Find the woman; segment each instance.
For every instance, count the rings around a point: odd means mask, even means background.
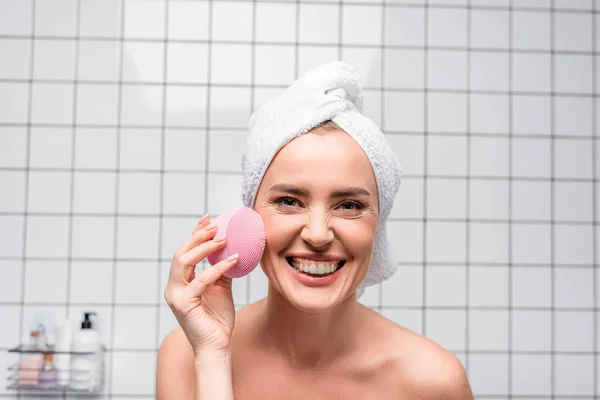
[[[260,265],[270,281],[267,297],[236,312],[231,294],[231,279],[221,276],[238,261],[232,257],[194,276],[194,265],[227,243],[211,241],[216,232],[206,217],[202,219],[186,243],[176,251],[164,296],[181,326],[166,337],[159,351],[157,375],[157,396],[159,400],[178,399],[473,399],[463,367],[455,356],[427,339],[396,324],[357,302],[357,290],[388,278],[394,271],[393,263],[388,260],[385,226],[400,180],[400,167],[380,131],[362,113],[362,90],[355,72],[348,64],[336,62],[316,68],[294,83],[286,92],[253,115],[244,161],[243,200],[263,218],[267,245]]]

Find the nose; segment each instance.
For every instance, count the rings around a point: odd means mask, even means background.
[[[301,232],[301,238],[315,248],[319,249],[324,247],[333,241],[334,238],[334,234],[329,225],[325,214],[324,215],[315,214],[308,216],[308,220]]]

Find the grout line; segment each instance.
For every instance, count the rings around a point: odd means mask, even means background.
[[[598,256],[598,229],[596,225],[597,221],[598,194],[597,171],[598,166],[597,162],[597,124],[598,112],[596,100],[598,79],[597,72],[598,65],[596,57],[592,57],[592,122],[592,158],[592,175],[593,179],[592,198],[592,220],[594,224],[592,228],[592,240],[593,246],[592,261],[594,266],[592,270],[593,276],[593,280],[592,284],[593,290],[592,300],[593,304],[593,353],[597,355],[593,357],[593,399],[599,398],[598,391],[599,368],[598,363],[598,288],[598,274],[597,270]],[[596,18],[596,13],[597,1],[592,1],[592,50],[596,51],[598,30]]]
[[[427,267],[429,263],[427,255],[427,242],[428,212],[427,208],[428,192],[427,188],[428,180],[428,153],[429,149],[428,114],[429,78],[429,20],[430,0],[425,0],[424,13],[424,50],[423,54],[424,60],[424,79],[423,102],[423,124],[424,146],[424,164],[423,187],[423,203],[422,242],[423,246],[422,251],[423,268],[422,273],[422,324],[421,335],[427,336],[426,324],[427,308]]]
[[[555,43],[555,0],[551,0],[551,6],[550,13],[551,17],[550,28],[551,54],[550,78],[551,90],[550,96],[551,108],[550,115],[551,153],[550,157],[551,177],[550,209],[551,215],[550,231],[551,241],[550,267],[551,271],[551,283],[550,287],[551,297],[551,329],[550,333],[551,341],[551,349],[550,362],[551,376],[550,398],[555,400],[556,396],[556,361],[555,357],[556,351],[556,328],[555,287],[556,283],[555,276],[555,225],[554,221],[555,217],[555,183],[554,179],[555,173],[555,145],[556,143],[554,138],[555,130],[555,112],[556,112],[554,91],[555,89],[555,55],[554,51]]]
[[[466,168],[467,172],[466,185],[466,197],[465,212],[466,216],[465,231],[465,300],[466,307],[465,316],[465,368],[468,377],[470,369],[470,309],[470,298],[469,294],[470,288],[470,236],[471,226],[470,219],[471,173],[471,98],[471,66],[472,26],[472,8],[471,0],[467,0],[467,34],[466,71],[466,82],[467,88],[466,103]]]
[[[513,203],[512,198],[514,177],[513,148],[514,143],[513,136],[514,125],[513,112],[513,44],[514,17],[513,0],[509,0],[509,26],[508,35],[509,33],[508,74],[509,93],[508,100],[508,121],[509,129],[508,136],[509,149],[508,147],[509,167],[508,192],[508,266],[507,270],[508,290],[508,328],[508,355],[507,370],[508,398],[513,399],[513,314],[514,310],[513,305],[513,294],[512,290],[513,284],[513,247],[512,243],[513,237]]]

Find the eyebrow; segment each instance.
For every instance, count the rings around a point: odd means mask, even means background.
[[[310,193],[307,189],[295,185],[283,183],[279,183],[274,185],[270,187],[269,191],[275,191],[284,192],[295,195],[300,196],[309,197]],[[365,189],[361,187],[350,187],[348,188],[342,189],[334,191],[331,195],[332,198],[346,197],[359,196],[371,196],[371,193]]]

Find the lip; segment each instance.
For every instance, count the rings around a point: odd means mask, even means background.
[[[343,258],[338,256],[327,254],[305,253],[294,253],[286,255],[286,258],[299,258],[317,261],[340,262],[346,260]]]

